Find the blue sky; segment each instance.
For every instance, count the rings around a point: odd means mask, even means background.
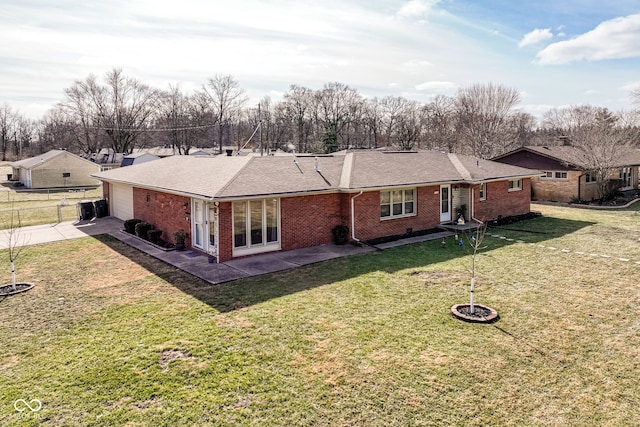
[[[454,95],[458,89],[476,83],[497,83],[518,89],[523,94],[520,108],[538,116],[550,108],[588,103],[616,110],[633,108],[629,93],[640,86],[640,5],[638,0],[618,0],[609,3],[587,0],[492,0],[233,0],[183,0],[170,2],[153,0],[107,0],[100,2],[77,0],[3,0],[0,12],[0,104],[5,102],[28,117],[38,118],[63,98],[63,89],[91,74],[100,76],[112,68],[122,68],[125,74],[162,89],[178,82],[186,92],[197,90],[215,74],[234,75],[253,103],[266,96],[278,101],[292,83],[318,90],[325,83],[334,81],[350,85],[366,97],[400,96],[426,103],[438,94]]]

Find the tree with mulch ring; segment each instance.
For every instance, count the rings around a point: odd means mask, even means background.
[[[16,281],[15,262],[23,250],[27,243],[24,237],[20,235],[21,223],[19,216],[17,215],[12,201],[11,208],[11,213],[9,219],[4,231],[7,239],[8,253],[10,263],[12,280],[10,284],[0,286],[0,296],[7,296],[23,292],[33,288],[34,284],[32,283],[22,283]]]
[[[475,281],[476,257],[479,250],[486,248],[481,246],[485,236],[487,227],[486,224],[481,224],[467,241],[473,250],[472,257],[470,292],[470,303],[457,304],[451,307],[451,313],[456,318],[467,322],[478,323],[490,323],[498,320],[498,313],[493,309],[489,307],[475,303]],[[462,239],[459,244],[463,244]]]

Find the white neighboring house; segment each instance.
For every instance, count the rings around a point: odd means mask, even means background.
[[[47,153],[10,163],[13,172],[11,181],[18,182],[26,188],[32,188],[36,189],[44,188],[88,187],[100,185],[100,181],[90,176],[102,169],[100,165],[64,150],[52,150]]]
[[[120,166],[123,167],[143,163],[160,159],[160,157],[146,152],[138,152],[125,155],[122,161]]]

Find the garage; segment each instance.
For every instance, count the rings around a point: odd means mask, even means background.
[[[110,195],[111,215],[120,219],[125,220],[134,218],[133,201],[133,187],[120,184],[110,183]]]

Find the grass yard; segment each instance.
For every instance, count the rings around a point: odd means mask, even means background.
[[[496,308],[502,318],[493,325],[466,324],[449,316],[451,305],[468,301],[470,257],[467,250],[450,243],[442,250],[439,241],[410,245],[371,254],[339,259],[276,274],[212,286],[107,237],[81,239],[29,247],[17,262],[18,279],[38,284],[29,292],[0,300],[0,425],[105,426],[251,425],[256,426],[369,426],[446,425],[469,426],[535,426],[636,425],[640,400],[640,263],[640,216],[637,211],[613,212],[534,206],[545,214],[542,218],[490,230],[478,260],[476,302]],[[17,412],[13,405],[18,399],[42,401],[41,410]],[[9,281],[9,267],[4,262],[4,280]]]
[[[6,183],[0,189],[0,229],[10,228],[12,210],[14,214],[14,221],[20,221],[21,226],[28,226],[78,220],[77,203],[84,200],[98,200],[103,198],[102,187],[85,189],[61,190],[16,190]]]

